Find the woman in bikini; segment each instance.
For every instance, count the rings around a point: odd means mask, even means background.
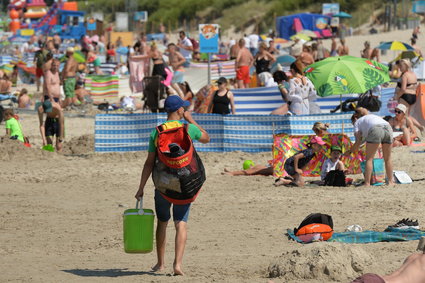
[[[407,107],[407,114],[409,117],[411,106],[416,103],[416,91],[418,83],[415,73],[411,71],[411,64],[409,60],[405,59],[401,59],[398,63],[399,68],[401,72],[400,80],[397,84],[397,87],[395,93],[395,99],[400,103]]]
[[[151,49],[149,55],[153,62],[153,65],[152,76],[159,76],[163,77],[164,81],[167,77],[167,74],[165,70],[165,65],[163,59],[162,54],[157,48],[156,44],[152,42],[151,47]]]
[[[419,139],[415,128],[410,118],[406,116],[407,107],[403,104],[399,104],[395,109],[395,117],[388,118],[388,121],[392,128],[394,135],[393,147],[397,147],[405,145],[410,146],[413,141]]]

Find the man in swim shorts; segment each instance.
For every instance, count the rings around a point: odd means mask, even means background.
[[[180,82],[180,84],[184,83],[184,72],[183,65],[185,64],[186,60],[181,53],[177,51],[177,47],[174,43],[170,43],[168,46],[169,56],[169,64],[172,68],[174,73],[173,74],[171,85],[176,91],[182,99],[183,97],[184,99],[184,94],[178,85]]]
[[[67,60],[62,73],[62,78],[64,91],[65,95],[64,108],[71,105],[73,101],[73,99],[75,95],[76,77],[76,73],[78,68],[78,64],[76,60],[75,60],[73,56],[74,52],[74,48],[70,47],[68,47],[66,53]]]
[[[238,44],[240,49],[237,56],[235,63],[236,77],[238,85],[238,88],[248,88],[251,80],[250,79],[250,67],[253,65],[254,59],[251,53],[245,46],[245,41],[244,39],[240,39]]]
[[[64,115],[62,110],[58,104],[49,100],[45,100],[42,104],[38,106],[38,112],[40,128],[40,133],[42,138],[43,146],[50,144],[53,144],[53,137],[56,136],[56,149],[59,153],[62,149],[62,144],[64,137]],[[44,113],[46,113],[46,119],[44,123]]]
[[[171,217],[170,210],[172,205],[174,225],[176,229],[175,244],[174,275],[183,275],[182,268],[183,255],[187,236],[186,224],[188,219],[191,202],[183,202],[180,200],[179,204],[176,204],[177,200],[173,200],[155,188],[155,208],[158,220],[156,234],[157,256],[157,264],[151,269],[154,271],[163,271],[165,267],[166,232],[168,223]],[[165,101],[164,105],[168,115],[167,121],[161,126],[170,129],[182,126],[181,119],[185,119],[188,123],[187,131],[189,135],[193,140],[197,140],[202,143],[208,143],[210,140],[208,133],[193,119],[189,111],[184,110],[191,104],[187,101],[185,101],[176,95],[171,95]],[[143,168],[139,189],[134,197],[139,200],[144,194],[144,190],[146,183],[150,176],[153,170],[156,158],[157,145],[156,144],[158,133],[155,128],[151,133],[149,144],[148,155]]]

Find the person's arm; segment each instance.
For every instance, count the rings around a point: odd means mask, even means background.
[[[230,101],[231,108],[232,112],[232,114],[236,114],[236,109],[234,101],[234,97],[233,93],[229,91],[227,95]]]
[[[186,60],[180,52],[176,52],[177,58],[178,59],[176,63],[175,62],[173,68],[175,71],[179,68],[186,62]]]
[[[407,79],[406,75],[402,75],[401,80],[401,86],[396,93],[396,98],[397,100],[405,93],[407,85]]]
[[[42,106],[39,106],[38,111],[39,123],[39,127],[42,140],[42,143],[44,147],[47,143],[46,137],[45,134],[45,129],[44,125],[43,116],[44,116]]]
[[[145,185],[151,174],[154,166],[156,153],[154,152],[149,152],[144,165],[142,172],[139,188],[135,196],[136,199],[140,200],[141,196],[142,198],[144,194],[144,189]]]
[[[357,152],[359,148],[362,143],[362,137],[361,132],[357,131],[359,132],[355,132],[354,137],[355,135],[355,142],[350,149],[345,152],[344,154],[345,156],[349,156],[353,153]]]
[[[198,127],[202,133],[201,137],[198,141],[205,144],[210,142],[210,138],[206,130],[204,129],[194,120],[189,111],[185,111],[184,113],[184,117],[186,121]]]
[[[288,90],[285,88],[284,83],[283,85],[282,83],[278,85],[279,91],[280,91],[284,101],[285,101],[287,104],[289,100],[288,95]]]
[[[190,46],[189,44],[187,45],[183,44],[183,42],[180,43],[179,47],[184,49],[188,51],[193,51],[193,46],[190,41],[191,40],[186,40],[186,42],[190,42]]]
[[[271,62],[270,61],[271,64],[275,62],[276,61],[276,57],[272,54],[270,52],[266,51],[267,56],[270,58]]]
[[[51,80],[52,75],[50,71],[48,71],[45,75],[45,83],[47,91],[47,95],[49,98],[50,102],[52,102],[53,103],[54,101],[52,93],[52,87],[50,82]]]
[[[294,168],[297,173],[301,175],[303,173],[302,169],[298,168],[298,164],[299,160],[300,159],[305,157],[303,153],[299,153],[294,156]]]
[[[239,62],[241,57],[242,50],[240,50],[237,55],[235,62],[235,68],[236,72],[239,66]]]

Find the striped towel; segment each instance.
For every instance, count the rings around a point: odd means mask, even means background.
[[[229,60],[231,61],[226,61],[212,62],[210,66],[211,68],[211,80],[216,80],[220,77],[224,77],[228,79],[235,78],[236,76],[235,65],[235,61],[233,60]],[[192,68],[200,68],[207,69],[209,64],[205,63],[194,63],[192,62],[190,66]]]
[[[100,69],[104,74],[108,74],[109,75],[115,72],[115,69],[117,65],[117,63],[103,63],[100,65]],[[90,72],[94,72],[94,67],[93,63],[89,63],[88,66]]]
[[[97,101],[104,101],[105,99],[109,101],[114,101],[116,102],[118,98],[119,82],[118,76],[106,75],[90,75],[86,77],[85,82],[86,89],[90,91],[92,99],[96,102]]]

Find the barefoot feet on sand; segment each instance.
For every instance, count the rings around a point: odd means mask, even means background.
[[[161,265],[157,263],[156,265],[152,267],[152,270],[153,272],[162,271],[166,268],[165,267],[164,265]]]
[[[183,270],[182,272],[181,266],[175,265],[174,266],[174,276],[183,275],[184,275]]]

